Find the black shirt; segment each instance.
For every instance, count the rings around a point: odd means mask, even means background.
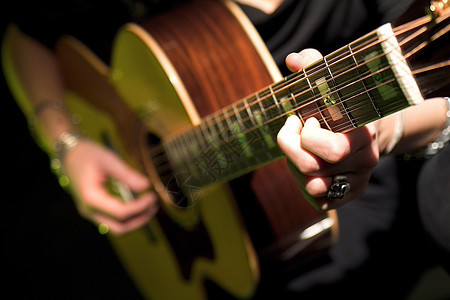
[[[395,20],[406,9],[412,0],[400,0],[396,1],[382,0],[375,1],[351,0],[325,0],[303,1],[285,0],[281,6],[272,14],[268,15],[254,8],[241,6],[265,41],[276,62],[283,72],[287,71],[284,67],[284,59],[288,53],[307,48],[315,48],[326,54],[355,39],[386,22]],[[14,12],[14,18],[23,31],[50,47],[62,34],[69,34],[78,38],[107,62],[111,51],[111,44],[115,34],[123,24],[132,21],[138,21],[149,17],[184,1],[180,0],[161,1],[155,0],[48,0],[26,2],[27,9],[16,8]]]

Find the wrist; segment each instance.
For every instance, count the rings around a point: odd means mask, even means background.
[[[386,117],[374,123],[377,131],[377,136],[379,151],[379,153],[383,155],[387,155],[393,152],[393,151],[399,143],[403,135],[404,131],[404,113],[405,112],[401,111]]]
[[[65,156],[79,145],[79,143],[86,138],[77,133],[65,132],[64,132],[59,137],[54,145],[54,151],[55,155],[60,162],[62,163],[64,160]]]
[[[56,141],[53,148],[53,154],[51,160],[51,167],[58,176],[60,185],[66,187],[69,183],[69,179],[65,174],[63,166],[65,158],[67,154],[73,151],[82,141],[87,139],[85,137],[77,133],[67,132],[62,133]]]
[[[39,102],[34,108],[34,124],[38,125],[43,131],[43,132],[48,139],[50,144],[50,146],[55,145],[63,134],[67,132],[74,132],[78,121],[71,113],[67,107],[64,101],[57,99],[53,99],[49,100],[44,100]]]
[[[436,139],[432,142],[428,144],[428,145],[424,151],[424,157],[428,157],[432,156],[436,154],[448,144],[450,140],[450,97],[445,97],[446,103],[445,101],[446,117],[445,122],[443,127]]]

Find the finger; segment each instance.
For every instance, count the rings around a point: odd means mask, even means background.
[[[130,219],[122,222],[104,215],[102,214],[92,214],[91,218],[94,224],[103,224],[107,228],[106,232],[109,232],[115,235],[122,235],[129,232],[137,229],[143,226],[149,222],[152,217],[157,213],[157,209],[153,209],[155,210],[150,210],[145,212]]]
[[[320,211],[334,209],[362,195],[362,194],[371,174],[349,174],[345,173],[344,175],[347,176],[347,180],[351,187],[349,193],[342,199],[333,201],[327,198],[327,194],[331,187],[333,181],[331,176],[319,177],[308,176],[303,174],[288,160],[288,167],[297,180],[300,191],[306,200],[316,209]]]
[[[316,118],[309,118],[305,123],[305,125],[302,131],[301,139],[302,147],[306,150],[318,156],[329,163],[336,163],[342,161],[350,152],[350,144],[346,137],[342,134],[337,134],[322,128],[319,122]]]
[[[322,210],[326,210],[335,209],[347,203],[352,200],[357,198],[361,196],[364,192],[370,177],[370,173],[366,173],[362,174],[344,174],[347,178],[350,185],[350,190],[342,199],[336,200],[330,200],[327,195],[332,183],[330,180],[330,185],[328,189],[324,195],[316,197],[311,196],[307,198],[310,203],[317,209]]]
[[[334,133],[326,129],[321,128],[319,122],[314,118],[310,118],[305,123],[301,136],[301,144],[304,149],[313,153],[329,163],[335,164],[344,160],[350,155],[367,147],[371,147],[376,138],[376,133],[374,128],[366,127],[359,128],[347,133]]]
[[[300,134],[303,130],[302,128],[302,124],[298,117],[294,116],[290,116],[286,121],[285,125],[281,128],[278,134],[277,139],[278,144],[280,148],[283,152],[289,159],[301,172],[305,174],[312,175],[319,170],[324,167],[323,164],[324,162],[319,158],[309,152],[304,150],[302,146],[302,138]]]
[[[322,57],[321,53],[318,50],[314,49],[305,49],[298,53],[293,53],[289,54],[286,58],[286,64],[289,70],[293,72],[295,72],[305,68],[317,61],[321,59]]]
[[[285,62],[288,69],[292,72],[296,72],[302,69],[302,59],[298,53],[290,53],[286,58]]]
[[[89,192],[82,193],[81,196],[84,201],[84,204],[88,206],[89,210],[101,213],[115,219],[123,221],[133,217],[145,211],[152,210],[157,204],[157,196],[153,193],[146,193],[133,201],[126,203],[123,202],[109,193],[103,186],[97,187],[91,187],[87,186],[86,188]]]
[[[148,178],[132,168],[126,163],[117,157],[113,154],[107,154],[112,156],[110,159],[104,161],[109,163],[104,163],[102,167],[104,168],[105,172],[114,178],[121,182],[127,186],[132,190],[138,192],[148,189],[150,185]]]

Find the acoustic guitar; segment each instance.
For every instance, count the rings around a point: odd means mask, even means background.
[[[334,212],[321,212],[310,205],[301,194],[276,143],[276,135],[289,115],[296,114],[304,122],[307,118],[316,117],[324,128],[337,132],[347,132],[422,101],[437,88],[449,86],[448,67],[448,51],[440,62],[412,70],[409,65],[413,58],[449,32],[447,9],[395,28],[387,24],[334,52],[302,71],[283,78],[258,34],[238,6],[229,1],[199,1],[190,2],[139,24],[126,24],[117,34],[113,48],[111,65],[107,66],[74,37],[65,37],[59,41],[56,51],[68,88],[67,105],[79,121],[79,128],[86,135],[110,148],[149,177],[160,199],[160,211],[146,226],[123,236],[108,236],[113,246],[130,275],[144,296],[153,299],[202,299],[208,296],[205,282],[212,282],[229,295],[239,298],[250,298],[255,295],[261,280],[305,264],[330,247],[338,237],[337,220]],[[26,96],[9,57],[8,38],[16,32],[12,27],[5,40],[3,54],[6,76],[16,98],[25,108]],[[109,188],[125,201],[132,201],[133,196],[125,186],[111,180]],[[429,79],[431,73],[442,76],[439,81]]]

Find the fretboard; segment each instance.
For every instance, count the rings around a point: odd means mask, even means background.
[[[277,135],[289,115],[296,114],[304,124],[307,118],[316,117],[323,127],[334,132],[345,132],[365,125],[423,100],[416,83],[406,62],[389,23],[325,57],[321,60],[299,72],[287,77],[280,82],[274,84],[203,119],[200,124],[174,137],[167,138],[163,144],[172,169],[176,176],[198,187],[217,182],[227,181],[254,170],[267,163],[283,158],[283,154],[277,145]]]

